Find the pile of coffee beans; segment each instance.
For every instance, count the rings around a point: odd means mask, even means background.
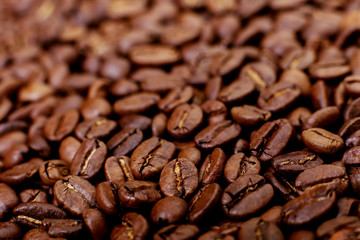
[[[360,239],[360,0],[9,0],[0,0],[0,239],[43,240],[47,239],[176,240],[269,240]]]

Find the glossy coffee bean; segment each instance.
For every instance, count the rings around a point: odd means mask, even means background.
[[[21,202],[34,202],[47,203],[48,201],[46,192],[38,189],[27,189],[19,193],[19,195]]]
[[[153,239],[156,240],[167,239],[165,240],[176,239],[182,239],[186,240],[195,238],[199,233],[200,231],[198,227],[195,225],[185,224],[183,225],[169,225],[165,227],[162,228],[153,235]]]
[[[81,231],[83,227],[83,223],[82,220],[68,219],[64,219],[45,218],[42,222],[50,236],[55,238],[62,237],[70,237],[75,236]]]
[[[147,236],[150,229],[149,225],[147,221],[143,216],[139,214],[134,212],[129,212],[131,213],[126,213],[121,219],[121,224],[115,226],[112,231],[111,234],[110,239],[113,240],[130,240],[134,239],[145,240]]]
[[[64,161],[60,160],[48,160],[50,161],[46,161],[40,166],[39,171],[39,175],[43,183],[49,186],[53,186],[58,180],[62,180],[67,176],[70,174],[70,167],[68,163]]]
[[[143,112],[149,109],[156,104],[160,100],[160,96],[158,94],[154,93],[140,92],[142,93],[135,93],[131,95],[125,97],[116,101],[113,106],[114,111],[119,114],[123,114],[138,113]]]
[[[13,184],[20,184],[29,180],[35,176],[38,172],[38,170],[42,164],[43,160],[39,158],[32,158],[27,162],[17,165],[1,173],[0,174],[0,180],[5,183],[12,185]]]
[[[151,211],[151,219],[153,223],[162,225],[166,225],[175,223],[182,219],[185,215],[187,209],[187,205],[186,201],[181,198],[173,196],[169,196],[171,197],[166,197],[160,200],[156,203],[154,205]]]
[[[1,222],[0,225],[0,239],[17,239],[21,237],[22,233],[22,229],[17,223],[11,222]]]
[[[244,106],[234,107],[231,110],[231,112],[232,118],[238,123],[245,126],[254,126],[258,124],[266,121],[271,118],[271,112],[257,108],[257,107],[249,105],[242,105]]]
[[[201,158],[201,152],[198,148],[194,147],[187,147],[189,148],[185,148],[181,150],[180,150],[177,157],[180,159],[181,158],[185,158],[189,160],[195,164],[195,166],[198,166],[200,164]]]
[[[116,184],[111,183],[107,181],[97,184],[96,189],[96,202],[97,202],[100,209],[105,213],[110,215],[114,215],[118,213],[119,212],[121,208],[121,204],[118,198],[117,192],[119,188],[120,187]]]
[[[75,134],[80,140],[84,140],[87,138],[100,138],[108,136],[116,127],[116,122],[102,117],[98,117],[98,118],[89,119],[82,122],[78,124],[75,130]]]
[[[140,129],[130,128],[125,128],[116,134],[112,136],[106,144],[109,151],[113,152],[113,155],[117,157],[129,154],[132,151],[139,145],[143,138],[143,134],[141,130]]]
[[[226,156],[224,152],[221,148],[215,148],[212,153],[207,156],[204,161],[199,171],[199,182],[205,185],[205,184],[209,184],[217,181],[219,178],[223,173],[224,166],[226,161]]]
[[[113,156],[106,159],[104,166],[105,177],[109,182],[114,183],[120,186],[123,183],[130,180],[134,180],[134,177],[131,171],[130,166],[130,160],[128,157],[124,156],[116,157]]]
[[[253,218],[249,220],[245,222],[244,222],[238,233],[238,239],[242,240],[249,239],[259,239],[259,238],[275,240],[281,240],[285,239],[280,229],[275,223],[271,222],[263,221],[262,219],[258,218]]]
[[[238,178],[244,175],[251,174],[259,174],[261,169],[261,166],[259,160],[255,157],[254,156],[246,157],[244,153],[240,152],[236,153],[229,158],[226,162],[224,169],[224,176],[226,180],[230,183],[234,182]]]
[[[302,132],[302,138],[305,145],[311,150],[318,153],[332,154],[338,151],[344,146],[344,142],[341,137],[337,135],[323,129],[319,128],[311,128]]]
[[[71,133],[74,129],[79,120],[79,115],[78,111],[74,110],[69,110],[69,111],[59,114],[55,114],[51,117],[48,120],[45,125],[44,130],[44,134],[46,138],[52,141],[58,141],[62,140],[65,136]]]
[[[12,208],[13,208],[18,204],[19,200],[19,199],[16,193],[11,187],[4,183],[0,183],[0,208],[1,209],[0,214],[0,219],[4,219],[9,212],[11,212]]]
[[[105,216],[100,210],[94,209],[89,209],[84,212],[82,216],[83,216],[84,222],[87,228],[90,232],[93,239],[98,240],[108,237],[108,230]]]

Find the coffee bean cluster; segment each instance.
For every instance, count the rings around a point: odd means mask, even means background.
[[[198,239],[203,240],[316,240],[353,240],[360,238],[360,0],[17,0],[0,0],[0,239],[43,240],[47,239],[176,240]]]

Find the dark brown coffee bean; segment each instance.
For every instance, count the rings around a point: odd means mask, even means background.
[[[151,127],[152,135],[154,136],[161,137],[164,133],[165,132],[168,118],[167,117],[164,113],[158,113],[157,116],[156,114],[152,120]]]
[[[46,192],[38,189],[27,189],[19,193],[19,195],[21,202],[32,202],[47,203],[48,201]]]
[[[274,84],[276,80],[276,74],[273,68],[269,65],[263,62],[253,62],[244,66],[241,70],[240,75],[239,75],[241,79],[248,79],[255,83],[257,90],[260,91],[267,87],[268,87]]]
[[[160,78],[156,77],[150,77],[146,78],[142,81],[141,82],[140,86],[143,91],[154,92],[160,93],[169,91],[169,90],[177,88],[182,87],[186,84],[185,83],[183,79],[176,75],[174,75],[166,74]]]
[[[310,96],[311,94],[311,83],[309,77],[302,71],[295,69],[290,69],[283,72],[280,77],[279,82],[287,82],[296,84],[301,90],[301,94],[304,96]]]
[[[226,103],[231,103],[238,102],[242,100],[249,95],[255,90],[255,85],[251,80],[247,79],[239,79],[222,88],[220,92],[219,93],[218,99],[223,102]]]
[[[227,109],[225,105],[221,102],[217,100],[206,100],[201,106],[202,109],[207,116],[208,114],[207,120],[209,124],[217,123],[225,120],[227,115]]]
[[[86,139],[81,145],[75,155],[70,166],[70,171],[71,175],[77,175],[82,177],[85,179],[89,179],[95,176],[99,172],[103,165],[107,153],[107,149],[105,144],[101,141],[96,139]]]
[[[312,89],[311,96],[312,100],[312,104],[315,110],[317,110],[326,107],[331,106],[330,97],[329,98],[330,92],[330,91],[328,87],[323,80],[319,80],[313,84]]]
[[[345,87],[343,82],[339,83],[341,84],[338,84],[334,91],[334,97],[333,95],[334,104],[341,109],[345,105],[346,101],[346,94]]]
[[[240,124],[247,126],[254,126],[258,124],[266,121],[270,119],[271,117],[271,112],[257,108],[257,107],[250,105],[242,105],[244,106],[234,107],[231,110],[231,114],[234,121]]]
[[[9,212],[18,204],[19,200],[19,199],[15,191],[6,184],[4,183],[0,183],[0,219],[4,219],[6,216],[8,212]]]
[[[338,133],[339,136],[345,138],[352,134],[359,129],[360,125],[360,117],[355,117],[357,118],[350,119],[345,122],[339,130]]]
[[[166,225],[175,223],[182,219],[185,215],[187,209],[187,205],[186,201],[181,198],[173,196],[169,196],[171,197],[166,197],[158,201],[153,207],[151,211],[151,219],[153,223],[162,225]]]
[[[349,165],[360,164],[360,148],[359,146],[347,150],[344,154],[342,158],[342,160],[344,163]]]
[[[343,117],[344,115],[344,120],[346,121],[353,118],[358,117],[360,116],[360,97],[359,97],[349,103],[346,107],[344,111]]]
[[[149,139],[142,142],[134,151],[131,157],[130,165],[133,175],[138,179],[145,179],[156,175],[161,172],[166,163],[172,158],[175,152],[175,145],[172,143],[157,137],[153,137]]]
[[[208,184],[216,182],[219,178],[222,175],[226,159],[226,156],[224,152],[221,148],[215,148],[205,159],[199,171],[199,182],[205,185]]]
[[[8,132],[20,130],[25,130],[28,126],[28,125],[25,121],[17,120],[13,120],[15,121],[10,121],[3,123],[0,124],[0,135],[2,135]]]
[[[298,192],[293,182],[287,179],[282,175],[281,175],[273,169],[274,168],[269,167],[264,174],[264,177],[268,180],[275,190],[276,192],[280,193],[282,197],[286,200],[290,200],[293,199],[298,196]]]
[[[132,208],[136,208],[140,206],[145,204],[149,204],[157,202],[161,197],[160,191],[156,189],[158,187],[156,183],[148,181],[130,180],[121,185],[118,191],[118,195],[121,202],[125,207]]]
[[[22,234],[22,230],[20,226],[17,224],[13,222],[0,222],[0,239],[5,239],[3,240],[12,239],[18,239],[20,238]]]
[[[47,96],[51,95],[54,91],[54,89],[49,85],[45,83],[37,82],[33,82],[24,86],[19,90],[18,95],[18,100],[21,102],[31,102],[39,100],[44,98]]]
[[[223,210],[228,217],[237,219],[242,218],[249,215],[254,213],[265,207],[273,197],[274,193],[273,189],[271,185],[266,183],[264,178],[259,175],[254,174],[252,175],[246,175],[239,177],[236,181],[232,183],[225,189],[221,199],[222,206]]]
[[[337,65],[329,63],[323,62],[325,63],[318,62],[309,67],[309,72],[311,77],[316,79],[320,79],[329,80],[339,78],[344,76],[350,73],[351,70],[349,65]]]
[[[206,185],[199,190],[192,198],[189,202],[188,213],[188,218],[190,222],[191,223],[195,223],[199,221],[205,217],[217,204],[219,201],[222,194],[222,190],[219,184],[215,183],[211,183],[211,184]]]
[[[7,116],[11,109],[13,104],[12,103],[7,97],[2,97],[0,100],[0,119],[1,121]]]
[[[70,164],[76,153],[78,149],[81,145],[81,142],[75,138],[71,136],[69,136],[62,140],[59,147],[59,155],[60,159]]]
[[[273,222],[277,224],[280,224],[281,220],[281,214],[282,206],[275,206],[273,207],[272,207],[268,210],[263,213],[260,217],[263,220],[269,222]]]
[[[90,209],[88,208],[96,207],[95,192],[95,187],[90,183],[86,180],[81,177],[75,176],[67,176],[64,180],[60,180],[55,183],[54,188],[54,196],[59,204],[63,206],[66,210],[75,215],[79,215],[83,214],[85,210]]]
[[[351,147],[349,148],[353,147],[360,146],[360,130],[358,130],[356,131],[346,138],[346,139],[345,143],[346,147]]]
[[[305,145],[311,150],[318,153],[332,154],[338,151],[344,146],[344,142],[341,137],[337,135],[320,128],[311,128],[302,132],[302,139]]]
[[[238,233],[238,239],[240,240],[244,240],[246,239],[251,240],[260,239],[283,240],[285,239],[280,229],[276,224],[277,223],[269,222],[265,221],[259,218],[253,218],[249,220],[245,222],[244,222]]]
[[[80,109],[81,114],[84,119],[90,119],[99,117],[104,116],[102,117],[107,116],[111,114],[112,108],[109,102],[105,99],[101,97],[97,97],[93,98],[90,98],[84,101]]]
[[[48,160],[50,161],[46,161],[40,166],[39,171],[39,175],[43,183],[49,186],[53,186],[58,180],[64,180],[64,178],[70,174],[70,167],[68,163],[64,161],[60,160]]]
[[[32,240],[34,239],[39,240],[43,240],[52,239],[48,233],[48,232],[43,229],[39,228],[34,228],[36,229],[32,229],[26,233],[23,237],[23,240]],[[65,238],[58,238],[55,240],[65,240]]]
[[[348,181],[348,177],[346,173],[345,168],[333,165],[327,164],[323,164],[325,165],[316,166],[312,168],[304,170],[303,172],[298,175],[295,181],[295,185],[301,192],[309,188],[319,187],[317,186],[325,185],[334,190],[340,196],[347,188],[349,183]]]
[[[120,186],[123,183],[130,180],[134,180],[134,177],[131,171],[130,166],[130,158],[129,158],[125,156],[115,157],[113,156],[106,159],[104,166],[105,177],[109,182],[114,183]]]
[[[147,221],[143,216],[139,214],[134,212],[129,212],[131,213],[126,213],[121,219],[121,224],[115,226],[112,231],[111,234],[111,240],[131,240],[135,239],[140,240],[145,240],[147,236],[150,229],[149,225]]]
[[[279,112],[288,109],[297,99],[300,95],[301,91],[299,87],[293,83],[283,82],[279,82],[261,92],[257,103],[259,107],[265,110],[272,112]]]
[[[201,151],[195,147],[189,147],[181,150],[180,151],[178,154],[178,158],[184,158],[189,160],[195,164],[195,166],[198,166],[200,164],[201,158]]]
[[[100,138],[108,136],[116,127],[116,122],[102,117],[98,117],[100,118],[89,119],[82,122],[77,125],[75,129],[75,134],[80,140],[84,140],[87,138]]]
[[[233,240],[237,239],[233,236],[229,234],[223,233],[221,231],[217,230],[211,230],[205,233],[200,236],[199,236],[198,240],[214,240],[219,239],[229,240]]]
[[[108,237],[109,234],[105,216],[100,210],[94,209],[87,209],[83,214],[83,216],[84,222],[87,228],[90,232],[93,239],[98,240],[100,240]]]
[[[122,80],[117,81],[112,84],[109,89],[110,93],[116,96],[123,96],[137,92],[139,89],[138,85],[134,82],[126,79],[122,79]]]
[[[162,228],[153,235],[153,239],[156,240],[168,240],[172,239],[181,240],[188,240],[193,239],[200,233],[200,229],[195,225],[170,225]]]
[[[167,130],[173,137],[178,138],[184,138],[188,136],[193,133],[196,128],[199,127],[202,122],[203,118],[203,114],[201,109],[198,105],[192,104],[191,105],[187,104],[183,104],[175,108],[167,122]]]
[[[139,145],[143,138],[143,134],[141,130],[139,129],[129,128],[127,128],[122,130],[110,138],[110,140],[106,143],[108,150],[112,152],[115,157],[119,157],[128,154],[133,150]]]
[[[27,137],[25,133],[21,131],[11,131],[13,132],[6,133],[0,136],[0,155],[2,156],[13,146],[17,144],[25,143],[27,139]]]
[[[359,186],[360,180],[360,168],[357,166],[350,166],[347,170],[352,188],[353,192],[357,193],[355,194],[360,194],[360,190]]]
[[[314,232],[313,232],[309,230],[296,230],[298,231],[294,231],[289,237],[289,240],[303,240],[301,239],[315,240],[316,238]]]
[[[147,117],[143,115],[135,114],[132,114],[128,115],[122,116],[118,122],[120,126],[122,129],[129,128],[137,128],[143,131],[144,131],[150,127],[151,123],[151,118]]]
[[[5,168],[9,168],[15,166],[13,165],[20,164],[24,159],[24,155],[26,158],[26,154],[29,152],[29,148],[27,145],[23,144],[17,144],[13,146],[4,154],[3,159],[3,165]]]
[[[130,58],[135,64],[142,65],[155,65],[153,66],[170,64],[178,61],[180,57],[180,56],[176,49],[163,45],[142,45],[138,46],[134,46],[130,51]]]
[[[216,123],[210,125],[198,133],[195,137],[195,141],[198,146],[204,149],[211,149],[224,144],[232,140],[240,134],[241,130],[241,126],[228,120],[220,122]]]
[[[212,78],[206,83],[205,92],[205,96],[207,100],[215,100],[217,99],[221,88],[222,82],[222,81],[221,77],[217,76],[216,76]]]
[[[114,57],[109,57],[104,60],[104,61],[102,65],[99,70],[100,70],[100,73],[103,77],[108,78],[112,80],[117,80],[122,78],[126,76],[130,70],[130,64],[128,60],[124,58]]]
[[[354,216],[341,216],[343,217],[339,217],[328,220],[322,223],[316,230],[316,234],[318,238],[328,238],[332,235],[338,230],[347,226],[356,223],[360,223],[360,221],[358,217]]]
[[[56,105],[53,111],[53,114],[63,114],[68,111],[71,110],[76,109],[74,110],[79,110],[84,100],[80,95],[72,94],[60,100],[57,106]]]
[[[160,100],[160,96],[159,95],[155,93],[142,92],[140,93],[135,93],[133,94],[116,101],[113,107],[115,112],[119,114],[126,114],[143,112],[149,109],[153,106]]]
[[[62,140],[65,136],[71,133],[74,129],[79,119],[79,114],[77,110],[70,110],[64,113],[55,114],[47,120],[47,121],[44,128],[44,134],[47,139],[51,141],[58,141]]]
[[[276,157],[271,160],[272,167],[278,172],[285,175],[296,174],[308,169],[318,166],[323,164],[323,160],[317,155],[314,153],[307,151],[294,151],[296,152],[292,152],[280,155]]]
[[[28,133],[29,143],[28,141],[29,146],[32,150],[37,151],[41,157],[48,157],[51,151],[50,145],[49,144],[45,138],[43,134],[43,130],[45,123],[47,120],[47,118],[41,116],[34,119],[33,123],[29,128]]]
[[[197,169],[194,164],[190,160],[186,159],[174,159],[166,164],[163,169],[160,176],[159,182],[160,188],[162,192],[165,196],[176,196],[180,197],[185,198],[192,194],[196,189],[199,182],[198,177],[198,173]]]
[[[284,69],[296,69],[303,70],[308,68],[311,64],[315,62],[316,58],[316,54],[312,49],[306,48],[295,48],[288,51],[283,55],[281,60],[280,62],[280,66]]]
[[[293,134],[294,129],[290,123],[287,119],[279,119],[274,121],[266,123],[251,136],[250,147],[252,155],[257,157],[260,161],[268,161],[280,154],[286,146],[290,140]]]
[[[194,89],[190,86],[186,86],[183,88],[177,88],[170,91],[165,97],[158,101],[158,108],[162,111],[169,113],[176,107],[184,103],[187,103],[193,97],[194,93]]]
[[[249,142],[244,139],[239,139],[235,144],[234,149],[234,153],[243,152],[248,150],[249,148]]]
[[[33,227],[39,227],[43,224],[42,220],[46,218],[66,218],[67,214],[61,209],[56,207],[51,204],[45,203],[31,202],[27,202],[29,203],[22,203],[18,205],[13,209],[13,213],[15,216],[15,221],[28,226]]]
[[[343,216],[358,215],[359,203],[360,203],[358,199],[350,197],[341,197],[343,198],[339,198],[337,202],[337,208],[338,210],[337,217]]]
[[[340,115],[340,112],[338,108],[339,107],[333,106],[329,107],[325,107],[321,109],[318,110],[309,116],[303,124],[303,130],[305,130],[311,128],[323,128],[329,126],[330,126],[336,122]]]
[[[318,218],[330,210],[336,201],[336,193],[332,189],[325,185],[326,186],[322,186],[316,187],[308,191],[296,198],[286,203],[283,207],[282,211],[283,221],[286,225],[291,226],[298,226],[309,223]]]
[[[50,236],[55,237],[71,237],[75,236],[81,231],[83,227],[83,223],[81,220],[69,219],[62,219],[46,218],[42,220],[43,224]]]
[[[119,186],[115,184],[106,181],[99,183],[96,187],[96,201],[98,204],[100,209],[106,213],[106,214],[113,215],[117,214],[121,208],[117,193]]]
[[[224,169],[224,176],[227,181],[231,183],[241,176],[248,174],[259,174],[261,167],[260,163],[257,158],[253,156],[249,157],[249,158],[244,155],[246,154],[239,152],[241,153],[236,153],[229,158],[226,163]]]
[[[0,174],[0,180],[5,183],[12,185],[13,184],[21,184],[34,177],[37,172],[38,174],[38,169],[39,169],[43,162],[43,160],[39,158],[32,158],[27,162],[17,165],[1,173]]]
[[[360,79],[358,75],[353,75],[345,78],[343,82],[344,82],[345,91],[350,95],[355,96],[359,96],[360,94]]]

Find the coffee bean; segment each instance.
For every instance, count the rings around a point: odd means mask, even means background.
[[[97,98],[90,98],[84,101],[80,109],[80,112],[84,119],[88,119],[95,118],[103,116],[108,116],[111,112],[112,111],[111,106],[109,102],[103,98],[99,97],[95,97]]]
[[[302,132],[302,138],[305,145],[311,150],[318,153],[332,154],[338,151],[343,147],[344,143],[344,142],[341,137],[337,135],[320,128],[311,128]]]
[[[314,232],[313,232],[309,230],[296,230],[298,231],[294,231],[289,237],[289,240],[299,240],[303,239],[314,240],[316,239]]]
[[[71,136],[69,136],[61,141],[59,148],[59,155],[60,159],[68,163],[71,163],[72,159],[73,159],[77,151],[81,144],[82,143],[75,138]]]
[[[158,101],[158,108],[162,111],[169,113],[176,107],[184,103],[186,103],[193,97],[194,93],[194,89],[190,86],[186,86],[183,88],[176,88],[170,91],[169,92],[165,97]]]
[[[345,164],[353,165],[355,164],[359,164],[360,162],[360,157],[359,150],[360,152],[360,147],[353,147],[355,148],[348,149],[344,154],[342,160]]]
[[[226,103],[231,103],[238,102],[242,100],[249,95],[255,90],[255,85],[251,80],[247,79],[241,79],[233,82],[230,85],[223,87],[219,93],[218,99],[223,102]]]
[[[108,136],[116,127],[116,122],[102,117],[98,117],[98,118],[89,119],[82,122],[78,124],[75,130],[75,134],[80,140],[84,140],[87,138],[100,138]]]
[[[83,223],[81,220],[69,219],[60,219],[46,218],[41,222],[43,222],[43,226],[47,229],[48,232],[51,237],[70,237],[75,236],[81,231],[83,227]]]
[[[292,136],[294,130],[290,122],[286,119],[279,119],[274,121],[266,123],[251,136],[250,147],[252,155],[257,157],[260,161],[268,161],[280,154],[286,146],[290,140]]]
[[[201,106],[202,109],[204,113],[208,116],[207,119],[207,120],[209,124],[217,123],[225,120],[227,115],[227,109],[225,105],[221,102],[217,100],[206,100]]]
[[[65,209],[74,215],[79,215],[83,214],[85,210],[96,206],[95,193],[95,187],[90,183],[86,180],[81,177],[71,175],[62,180],[57,181],[54,186],[54,196],[59,204],[63,206]]]
[[[318,110],[309,116],[303,124],[302,128],[305,130],[311,128],[323,128],[329,126],[330,126],[336,122],[340,115],[340,112],[337,106],[332,106],[330,107],[325,107],[321,109]]]
[[[126,114],[143,112],[149,109],[156,104],[160,100],[160,96],[159,95],[155,93],[142,92],[140,93],[135,93],[118,100],[114,103],[113,107],[115,112],[119,114]]]
[[[48,201],[46,192],[36,189],[27,189],[19,193],[19,195],[21,202],[32,202],[47,203]]]
[[[27,162],[17,165],[1,173],[0,174],[0,180],[5,183],[12,185],[13,184],[19,184],[23,183],[32,178],[33,178],[38,171],[43,162],[43,160],[39,158],[32,158]]]
[[[130,160],[128,157],[124,156],[116,157],[113,156],[106,159],[104,166],[105,177],[109,182],[114,183],[120,186],[123,183],[130,180],[134,180],[134,177],[131,171],[130,166]]]
[[[161,137],[164,133],[166,129],[166,124],[168,119],[166,115],[164,113],[160,113],[156,115],[155,115],[152,121],[151,126],[152,135],[154,136]]]
[[[121,219],[121,224],[115,226],[112,231],[111,234],[111,240],[130,240],[134,239],[145,240],[147,236],[150,229],[149,225],[147,221],[143,216],[139,214],[134,212],[129,212],[131,213],[126,213]]]
[[[246,157],[244,153],[240,152],[236,153],[229,158],[226,163],[224,169],[224,176],[226,180],[230,183],[235,181],[235,180],[241,176],[248,174],[259,174],[259,173],[261,169],[260,163],[257,158],[253,156],[249,157]]]
[[[298,192],[296,188],[294,183],[274,170],[273,168],[269,167],[264,174],[264,177],[268,180],[275,190],[276,192],[280,193],[282,197],[286,200],[290,200],[293,199],[298,196]]]
[[[360,223],[359,218],[355,216],[341,216],[343,217],[339,217],[328,220],[322,223],[316,230],[316,234],[318,238],[328,238],[339,229],[344,228],[348,225],[351,225],[355,223]]]
[[[330,106],[331,104],[329,96],[330,95],[330,91],[328,87],[323,80],[319,80],[313,84],[312,89],[311,95],[312,99],[312,104],[315,110],[316,109],[317,110],[322,108]]]
[[[338,212],[337,217],[344,216],[357,215],[358,212],[359,202],[356,198],[346,197],[341,197],[343,198],[339,198],[337,204]]]
[[[16,239],[20,238],[22,234],[22,230],[20,226],[18,224],[8,221],[10,222],[0,222],[0,239]]]
[[[198,235],[200,231],[198,227],[195,225],[189,225],[191,224],[185,225],[186,224],[182,225],[169,225],[165,227],[162,228],[153,235],[153,239],[155,240],[159,240],[166,239],[164,240],[177,239],[185,239],[183,240],[193,239]]]
[[[196,189],[199,183],[198,174],[197,168],[195,166],[190,160],[186,159],[174,159],[165,165],[161,173],[159,181],[160,188],[162,192],[165,196],[176,196],[180,197],[185,198],[192,194]]]
[[[113,155],[117,157],[129,154],[132,150],[133,150],[139,145],[143,138],[143,134],[141,130],[139,129],[129,128],[125,128],[110,138],[110,140],[106,143],[108,149],[113,152]]]
[[[211,183],[211,184],[206,185],[200,189],[199,190],[192,198],[189,202],[188,213],[188,218],[190,222],[190,223],[194,223],[204,219],[205,216],[216,206],[220,199],[222,192],[222,190],[219,184],[215,183]]]
[[[44,128],[44,134],[46,138],[52,141],[58,141],[62,140],[65,136],[71,133],[74,129],[79,119],[79,115],[78,111],[74,110],[70,110],[64,113],[55,114],[47,120],[47,121]]]
[[[236,219],[244,217],[254,213],[259,210],[265,207],[273,197],[274,193],[273,189],[271,185],[266,183],[264,178],[259,175],[254,174],[250,175],[245,175],[240,177],[234,182],[229,185],[225,189],[221,199],[222,206],[224,212],[228,217]]]
[[[341,127],[338,132],[338,135],[341,137],[345,138],[352,134],[359,129],[360,125],[360,117],[355,117],[357,118],[350,119],[345,122]]]
[[[290,69],[283,72],[280,77],[279,82],[287,82],[296,84],[301,90],[301,94],[304,96],[310,96],[311,94],[311,83],[309,78],[304,72],[297,69]]]
[[[39,171],[39,175],[43,183],[49,186],[53,186],[58,180],[64,180],[64,178],[70,174],[70,167],[68,163],[64,161],[60,160],[48,160],[50,161],[46,161],[40,166]]]
[[[9,168],[15,166],[13,165],[20,164],[22,161],[23,163],[24,158],[29,151],[29,147],[27,145],[23,144],[17,144],[13,146],[4,154],[3,159],[3,163],[5,168]]]
[[[100,209],[107,214],[112,215],[114,215],[118,213],[121,208],[121,205],[118,196],[117,192],[119,188],[119,186],[115,184],[114,184],[107,181],[99,183],[96,187],[96,201],[98,204]]]
[[[359,76],[355,75],[353,75],[345,78],[343,82],[344,82],[345,91],[349,94],[355,96],[359,96],[360,94],[360,81]]]
[[[275,170],[281,174],[289,175],[292,174],[296,174],[308,169],[318,166],[323,164],[323,160],[317,155],[314,153],[307,151],[294,151],[296,152],[292,152],[280,155],[272,159],[271,162],[272,166]]]
[[[122,116],[118,122],[120,126],[122,129],[129,128],[137,128],[143,131],[144,131],[150,127],[151,123],[151,118],[147,117],[143,115],[137,114],[129,114],[131,115]]]
[[[131,157],[130,165],[133,175],[138,179],[145,179],[156,175],[161,172],[166,163],[172,158],[175,152],[175,145],[172,143],[157,137],[153,137],[149,139],[142,142],[134,151]]]
[[[237,137],[240,133],[241,129],[240,125],[233,123],[229,120],[224,121],[212,124],[207,127],[198,133],[195,137],[195,141],[198,146],[204,149],[211,149],[224,144],[232,140]]]
[[[108,230],[105,216],[100,210],[94,209],[87,209],[83,214],[83,216],[84,222],[87,228],[90,232],[93,239],[98,240],[100,240],[108,237]]]
[[[234,107],[231,110],[231,111],[232,118],[238,123],[247,126],[254,126],[258,124],[266,121],[270,119],[271,117],[271,112],[260,109],[254,106],[248,105],[242,105],[244,106]]]
[[[296,198],[288,202],[284,205],[282,210],[283,222],[284,223],[289,226],[297,226],[309,223],[318,218],[330,210],[335,203],[336,197],[336,193],[330,188],[328,186],[324,185],[312,189],[308,191]]]
[[[353,118],[358,117],[360,116],[360,106],[359,108],[360,102],[360,97],[352,101],[347,105],[343,115],[344,115],[344,120],[346,121]]]
[[[138,46],[134,46],[130,51],[130,58],[135,64],[142,65],[156,65],[154,66],[161,65],[170,64],[175,62],[179,60],[179,54],[176,49],[163,45],[140,45]]]
[[[6,217],[7,213],[11,211],[11,209],[15,207],[18,204],[19,200],[19,199],[15,191],[5,183],[0,183],[0,211],[0,219],[4,219]]]
[[[180,152],[178,154],[178,158],[184,158],[189,160],[195,164],[195,166],[198,166],[200,164],[201,158],[201,154],[200,150],[195,147],[190,147],[180,150]]]
[[[199,127],[202,122],[203,118],[203,114],[201,108],[194,104],[188,105],[190,104],[183,104],[175,108],[167,122],[167,130],[173,137],[178,138],[184,138],[188,136],[193,133],[195,129]]]
[[[226,159],[226,156],[224,152],[221,148],[215,148],[212,153],[207,156],[204,161],[199,171],[199,182],[205,185],[208,184],[212,183],[217,181],[221,175],[222,175]]]
[[[349,148],[353,147],[360,146],[360,130],[358,130],[356,131],[346,138],[346,139],[345,143],[346,147],[351,147]]]
[[[51,239],[50,235],[44,230],[40,228],[34,228],[36,229],[32,229],[26,233],[23,237],[23,240],[33,240],[31,239],[42,240]],[[61,240],[59,239],[64,240],[64,238],[57,239]]]
[[[249,239],[249,240],[262,238],[263,239],[280,240],[284,240],[285,239],[280,229],[275,223],[271,222],[263,221],[262,219],[258,218],[253,218],[249,220],[245,222],[244,222],[238,233],[238,239]]]
[[[156,203],[154,205],[151,211],[151,219],[153,223],[157,224],[166,225],[175,223],[182,219],[185,215],[187,209],[187,205],[186,201],[181,198],[173,196],[169,196],[171,197],[166,197],[160,200]]]
[[[105,144],[101,141],[96,139],[86,139],[81,145],[75,155],[70,166],[70,175],[77,175],[82,177],[85,179],[89,179],[95,176],[99,172],[103,165],[107,153],[107,149]]]

